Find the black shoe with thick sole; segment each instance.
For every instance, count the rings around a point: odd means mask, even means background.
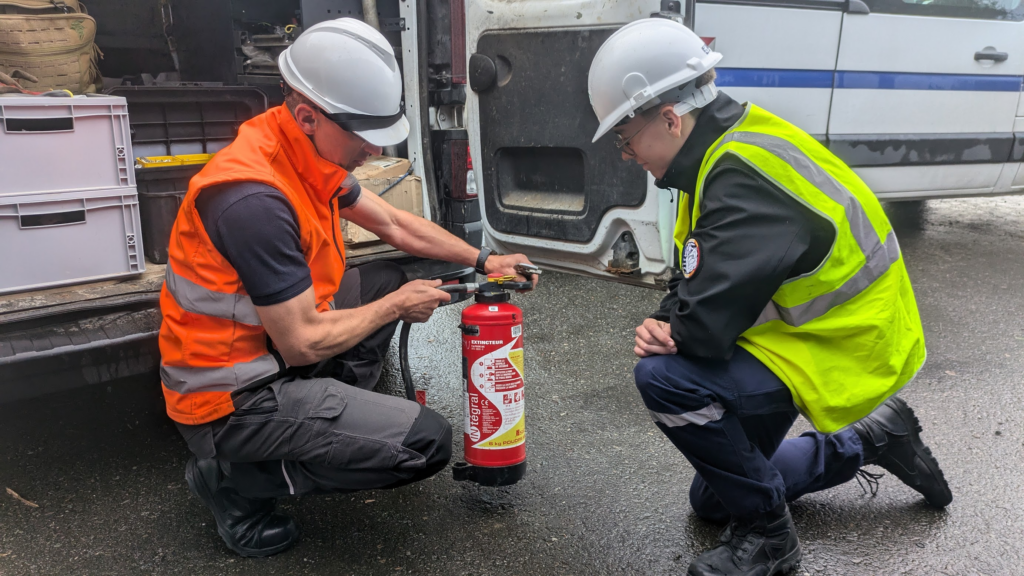
[[[212,459],[197,460],[194,456],[186,465],[186,479],[191,492],[203,502],[214,515],[218,532],[229,548],[244,557],[266,557],[285,551],[296,543],[299,537],[299,530],[294,520],[285,515],[275,513],[276,499],[256,499],[244,497],[233,488],[225,485],[225,479],[218,462]]]
[[[890,398],[871,414],[853,425],[864,447],[864,464],[873,464],[881,467],[924,496],[927,502],[934,507],[942,508],[951,503],[953,496],[936,459],[920,437],[922,429],[913,411],[905,401],[895,396]]]
[[[797,535],[787,506],[783,503],[776,510],[751,519],[733,520],[719,538],[723,544],[698,556],[690,565],[687,576],[774,576],[787,574],[801,561],[802,553]]]

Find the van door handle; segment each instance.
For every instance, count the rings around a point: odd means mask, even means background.
[[[986,49],[976,52],[973,58],[977,61],[987,60],[995,62],[1003,62],[1007,60],[1009,56],[1007,52],[1001,52],[997,51],[993,48],[986,48]]]
[[[862,14],[866,15],[871,13],[870,7],[862,0],[847,0],[846,5],[846,12],[852,14]]]

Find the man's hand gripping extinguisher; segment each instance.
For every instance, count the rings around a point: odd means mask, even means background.
[[[522,310],[511,303],[510,291],[532,290],[532,282],[518,282],[514,276],[490,275],[486,283],[443,285],[438,289],[452,293],[475,293],[475,303],[462,311],[460,327],[462,334],[462,373],[464,400],[464,461],[453,464],[453,478],[458,481],[470,481],[487,486],[504,486],[516,483],[526,474]],[[404,323],[400,336],[400,348],[402,375],[409,400],[420,401],[413,386],[408,359],[408,341],[410,324]],[[525,276],[539,274],[540,270],[531,265],[518,265],[516,271]]]

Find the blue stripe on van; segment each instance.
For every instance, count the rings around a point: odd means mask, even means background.
[[[718,78],[715,83],[721,87],[827,88],[854,89],[936,90],[1002,92],[1018,92],[1024,89],[1024,76],[941,74],[902,73],[816,70],[755,69],[747,68],[718,68]]]
[[[716,84],[721,87],[766,87],[789,88],[833,88],[833,72],[829,70],[794,70],[772,69],[722,68],[716,68],[718,75]]]
[[[1021,91],[1023,78],[1019,76],[941,74],[859,72],[839,71],[836,75],[835,88],[864,89],[928,90],[1013,92]]]

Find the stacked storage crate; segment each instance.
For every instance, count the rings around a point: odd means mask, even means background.
[[[0,294],[134,275],[145,270],[127,105],[124,98],[102,95],[65,97],[12,94],[0,97],[0,285]]]
[[[156,264],[167,263],[169,238],[173,224],[191,178],[198,173],[213,154],[230,144],[235,138],[242,123],[267,110],[267,96],[255,87],[143,87],[125,86],[110,89],[107,93],[127,99],[134,154],[135,176],[138,186],[146,258]]]

